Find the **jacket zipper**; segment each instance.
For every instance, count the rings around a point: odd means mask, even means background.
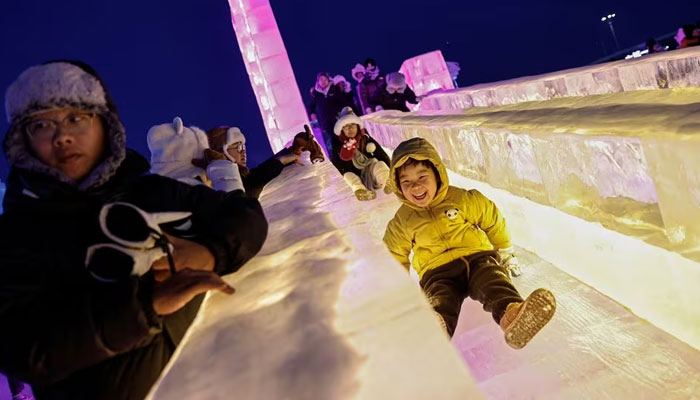
[[[435,221],[435,225],[438,232],[439,236],[443,242],[447,251],[451,258],[452,252],[448,242],[442,232],[439,225],[439,221],[435,218],[435,214],[433,213],[432,208],[428,207],[427,209],[432,220]]]

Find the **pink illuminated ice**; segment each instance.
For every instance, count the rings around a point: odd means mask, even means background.
[[[441,52],[438,50],[432,52],[427,53],[405,60],[402,65],[399,71],[405,75],[408,86],[419,96],[438,89],[446,90],[455,88],[450,72]]]
[[[249,77],[259,106],[264,124],[271,147],[274,152],[281,150],[305,124],[309,124],[308,118],[280,32],[268,0],[229,0],[232,16],[232,23]]]

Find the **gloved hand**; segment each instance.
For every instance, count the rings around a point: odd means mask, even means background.
[[[501,259],[501,263],[506,269],[509,273],[512,278],[520,276],[522,273],[518,260],[514,252],[513,247],[502,249],[498,249],[498,252]]]
[[[149,271],[154,263],[160,259],[166,257],[165,251],[159,247],[148,249],[133,249],[114,244],[103,243],[88,247],[85,264],[87,269],[94,278],[100,281],[107,282],[111,282],[123,280],[127,278],[131,275],[140,276]]]
[[[207,167],[207,176],[211,182],[213,189],[228,193],[232,192],[235,190],[245,190],[243,186],[243,180],[237,164],[230,161],[224,156],[223,160],[219,159],[211,161]],[[223,155],[223,154],[215,152],[215,153]]]
[[[377,105],[375,108],[376,111],[381,111],[385,109],[381,106],[381,105]]]
[[[228,161],[227,157],[222,153],[208,148],[204,150],[204,157],[201,159],[192,159],[191,162],[194,166],[204,169],[206,169],[213,161],[220,160]]]

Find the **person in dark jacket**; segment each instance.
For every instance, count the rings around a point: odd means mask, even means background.
[[[210,130],[207,134],[209,145],[212,150],[222,154],[237,165],[241,175],[246,194],[251,197],[258,198],[266,185],[281,173],[284,168],[295,163],[300,163],[300,153],[282,152],[271,157],[255,168],[248,169],[247,164],[247,156],[245,148],[245,137],[238,127],[232,127],[222,126]]]
[[[364,110],[361,103],[360,96],[360,84],[364,78],[365,74],[365,68],[363,64],[357,63],[351,71],[351,75],[357,83],[353,91],[353,102],[354,106],[353,108],[356,114],[356,115],[360,116],[364,115]]]
[[[697,34],[698,31],[695,25],[691,24],[687,24],[682,27],[683,32],[685,36],[680,43],[680,47],[681,49],[689,47],[692,47],[700,45],[700,38]]]
[[[357,89],[359,94],[360,103],[365,115],[377,111],[376,106],[373,100],[377,95],[377,92],[385,85],[385,77],[380,72],[375,60],[369,57],[364,63],[365,69],[363,80],[358,85]]]
[[[352,104],[348,104],[348,96],[343,92],[339,86],[332,84],[330,76],[326,73],[319,73],[315,87],[311,92],[311,101],[309,107],[310,116],[312,121],[316,119],[321,129],[325,146],[329,156],[337,139],[333,134],[333,127],[338,118],[338,115],[343,108]]]
[[[150,166],[143,157],[125,147],[126,135],[116,107],[100,78],[88,65],[70,61],[55,61],[28,68],[11,84],[6,93],[6,111],[10,126],[2,146],[11,167],[0,225],[0,326],[19,326],[23,329],[0,329],[0,372],[31,383],[37,399],[143,399],[159,376],[196,315],[206,290],[234,291],[219,276],[234,272],[259,251],[267,235],[267,223],[259,203],[237,191],[229,193],[214,191],[203,185],[192,186],[161,176],[148,174]],[[103,212],[118,205],[149,221],[147,238],[138,248],[121,247],[124,242],[141,221],[112,217]],[[164,212],[186,219],[159,226],[155,215]],[[157,248],[149,246],[157,239],[161,249],[174,249],[168,261],[164,256],[150,257]],[[111,248],[113,257],[95,258],[95,245]]]
[[[355,115],[350,107],[346,107],[342,112],[334,128],[334,133],[338,136],[342,146],[336,149],[332,159],[333,163],[350,187],[358,200],[362,201],[376,199],[376,189],[386,188],[386,183],[389,176],[389,169],[390,159],[379,144],[370,136],[364,128],[362,119]]]
[[[398,72],[394,72],[386,75],[386,85],[379,90],[376,94],[374,101],[375,104],[382,109],[391,110],[397,110],[406,112],[410,111],[406,104],[406,102],[414,104],[418,103],[415,93],[407,86],[404,75]]]

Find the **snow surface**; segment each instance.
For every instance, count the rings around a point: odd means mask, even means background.
[[[233,296],[210,295],[183,343],[149,398],[225,399],[459,399],[484,397],[496,399],[689,398],[700,391],[700,352],[636,316],[602,294],[520,247],[518,253],[526,272],[514,282],[524,295],[539,287],[550,287],[558,297],[559,309],[552,322],[522,351],[511,350],[504,342],[499,328],[477,302],[466,301],[452,345],[443,335],[417,285],[383,247],[381,240],[386,224],[400,204],[394,197],[381,194],[373,202],[358,202],[329,162],[318,166],[290,167],[266,188],[261,199],[271,224],[269,239],[260,254],[238,272],[226,278],[238,290]],[[531,246],[548,227],[557,235],[558,223],[550,227],[542,220],[538,229],[524,227],[524,216],[541,207],[574,221],[576,217],[451,173],[451,184],[478,189],[494,199],[505,214],[516,245]],[[578,257],[582,251],[594,251],[601,243],[582,240],[579,247],[570,248],[569,257]],[[599,233],[606,229],[581,220]]]

